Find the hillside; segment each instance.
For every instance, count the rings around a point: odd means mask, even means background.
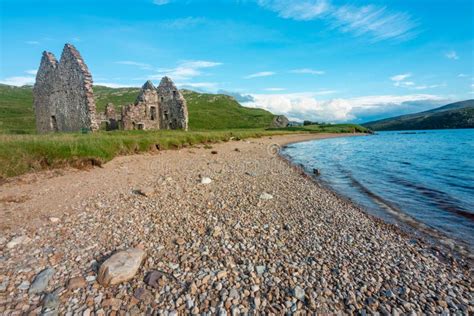
[[[265,128],[270,126],[274,115],[266,110],[242,107],[233,97],[221,94],[203,94],[183,89],[183,94],[187,101],[189,114],[189,126],[191,130],[258,128]],[[32,86],[17,87],[0,84],[0,133],[26,134],[35,133],[35,124],[33,107]],[[107,103],[111,102],[117,106],[135,102],[140,88],[112,88],[101,86],[95,86],[94,91],[98,112],[103,111]]]
[[[362,124],[363,126],[373,130],[383,131],[384,130],[412,130],[435,129],[468,128],[474,128],[474,100],[468,100],[450,104],[427,111],[406,115],[394,117]]]

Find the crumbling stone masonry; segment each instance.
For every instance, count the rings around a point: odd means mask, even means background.
[[[149,80],[144,84],[139,94],[135,103],[122,107],[121,118],[121,122],[123,130],[144,129],[142,130],[157,129],[188,129],[188,113],[186,101],[171,79],[167,77],[163,77],[157,89]]]
[[[44,52],[41,61],[33,91],[37,131],[40,133],[64,131],[69,132],[85,130],[97,130],[99,127],[96,117],[96,107],[93,94],[92,85],[92,78],[88,69],[81,56],[74,46],[70,44],[65,44],[59,63],[53,54],[48,52]]]
[[[168,129],[188,129],[188,113],[186,101],[171,79],[164,76],[157,89],[149,80],[144,84],[134,104],[123,106],[118,114],[113,104],[108,104],[104,113],[96,114],[96,107],[93,94],[91,74],[78,51],[71,44],[66,44],[59,63],[52,53],[44,51],[33,91],[37,130],[39,133],[54,132],[71,132],[85,130],[95,131],[99,129],[99,125],[105,123],[105,130],[122,129],[126,130],[141,129],[147,130]]]

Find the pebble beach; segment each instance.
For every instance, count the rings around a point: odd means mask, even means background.
[[[278,155],[279,148],[289,143],[341,135],[308,134],[277,136],[198,146],[116,158],[103,166],[85,170],[62,169],[21,176],[0,185],[0,315],[258,315],[369,314],[392,315],[453,314],[466,315],[474,313],[474,281],[471,262],[412,236],[367,214],[357,206],[316,182]]]

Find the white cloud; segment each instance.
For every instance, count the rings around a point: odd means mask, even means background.
[[[283,88],[279,88],[273,87],[275,88],[269,88],[263,89],[266,91],[283,91],[287,89]]]
[[[153,0],[153,4],[161,6],[161,5],[165,5],[171,2],[171,0]]]
[[[335,9],[332,15],[334,19],[331,23],[334,27],[344,32],[349,32],[357,36],[368,35],[375,41],[391,39],[401,40],[411,38],[414,34],[414,30],[416,24],[407,13],[391,12],[385,7],[367,6],[358,7],[347,5]]]
[[[0,80],[0,83],[8,85],[16,86],[33,85],[35,82],[35,77],[31,76],[12,76],[14,77],[9,77],[2,80]]]
[[[405,109],[419,103],[426,105],[443,102],[445,100],[437,95],[422,94],[418,94],[398,96],[389,95],[373,96],[368,96],[344,99],[340,98],[327,100],[317,100],[317,93],[294,93],[292,94],[252,94],[253,101],[242,103],[246,106],[264,108],[276,114],[283,114],[294,120],[309,120],[329,122],[341,122],[359,120],[359,121],[365,117],[387,113],[396,113],[397,110]]]
[[[36,75],[37,74],[37,70],[26,70],[25,73],[32,75]]]
[[[26,44],[33,45],[37,45],[41,43],[38,41],[25,41]]]
[[[135,87],[137,86],[126,84],[117,83],[105,82],[94,82],[94,85],[110,87],[111,88],[124,88]]]
[[[218,83],[212,82],[196,82],[194,83],[177,83],[177,86],[181,87],[185,87],[210,89],[214,90],[215,89],[218,87]]]
[[[450,51],[445,53],[445,57],[452,60],[458,60],[459,58],[459,57],[456,52],[457,51],[452,50],[454,51]]]
[[[250,79],[254,78],[263,77],[272,76],[276,74],[275,72],[268,71],[264,71],[262,72],[255,73],[244,77],[246,79]]]
[[[357,36],[368,36],[374,41],[391,39],[402,40],[410,38],[414,35],[417,24],[407,13],[391,11],[385,7],[369,5],[370,6],[339,5],[331,3],[330,0],[257,0],[258,5],[275,12],[282,18],[306,21],[321,19],[327,22],[334,28],[344,32],[348,32]]]
[[[259,5],[266,8],[278,13],[280,17],[289,19],[288,18],[305,21],[311,20],[319,17],[323,14],[329,9],[329,5],[328,1],[324,0],[300,0],[296,1],[288,0],[257,0]]]
[[[167,76],[174,80],[188,80],[198,76],[202,76],[202,69],[213,68],[223,64],[219,62],[199,60],[190,61],[186,61],[182,62],[175,68],[162,69],[158,69],[158,74],[152,75],[151,78],[160,78],[163,76]]]
[[[410,73],[404,73],[406,74],[401,74],[390,77],[391,80],[395,82],[398,82],[403,81],[408,78],[412,76],[411,75]]]
[[[320,70],[315,70],[307,68],[302,68],[304,69],[295,69],[290,71],[291,73],[302,74],[322,75],[326,73],[325,72]]]
[[[116,64],[127,65],[134,66],[144,70],[152,70],[153,68],[151,65],[144,63],[132,61],[117,61]]]
[[[159,24],[165,27],[171,29],[178,29],[178,30],[195,27],[201,24],[203,24],[207,21],[205,18],[201,17],[184,17],[186,18],[181,18],[170,20],[164,20]]]
[[[462,73],[461,73],[457,75],[457,77],[462,78],[470,77],[469,76],[469,75]]]

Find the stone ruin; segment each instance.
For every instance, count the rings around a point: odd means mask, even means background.
[[[147,81],[143,86],[134,104],[130,104],[126,106],[122,107],[120,122],[121,127],[125,130],[129,130],[138,129],[142,130],[165,129],[188,129],[188,113],[186,101],[171,79],[164,76],[156,89],[151,81]]]
[[[188,113],[186,101],[171,79],[165,76],[156,89],[149,80],[144,84],[134,104],[123,106],[119,114],[117,113],[113,104],[108,104],[103,114],[97,115],[92,86],[92,77],[80,54],[72,44],[65,44],[59,63],[52,53],[44,51],[33,90],[34,104],[37,130],[39,133],[56,132],[95,131],[99,129],[101,123],[105,122],[106,130],[122,129],[126,130],[141,129],[146,130],[169,129],[188,129]]]
[[[42,57],[40,66],[36,78],[36,82],[33,89],[35,115],[36,117],[36,126],[39,133],[64,131],[66,132],[79,131],[85,129],[94,131],[99,128],[96,118],[96,107],[93,94],[92,85],[92,77],[87,67],[78,51],[71,44],[65,44],[59,63],[53,54],[48,52],[44,52]]]

